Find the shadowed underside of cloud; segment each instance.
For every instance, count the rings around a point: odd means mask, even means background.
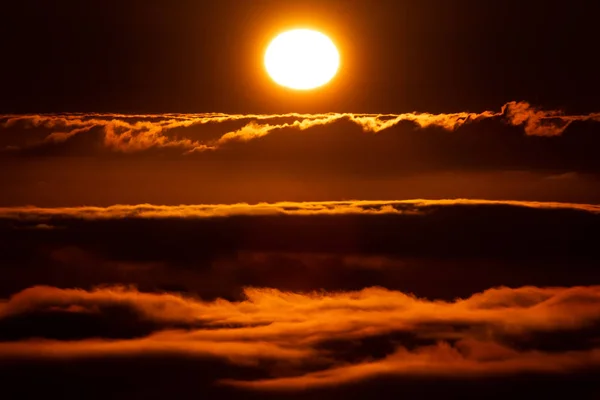
[[[35,207],[0,208],[0,298],[34,285],[89,289],[101,284],[134,285],[143,291],[176,291],[208,299],[223,298],[238,301],[244,287],[270,287],[285,291],[345,291],[377,286],[430,298],[447,299],[467,296],[494,286],[571,286],[600,284],[596,239],[600,233],[600,214],[598,205],[584,204],[449,199],[445,200],[306,202],[244,204],[161,206],[151,205],[117,205],[110,207],[41,208]]]
[[[170,293],[142,293],[132,288],[108,287],[91,290],[32,287],[0,302],[0,331],[13,330],[13,340],[0,342],[0,357],[6,360],[41,360],[173,355],[223,360],[234,365],[253,366],[261,371],[263,377],[249,380],[231,380],[229,376],[218,377],[222,383],[245,388],[295,390],[326,386],[338,386],[384,376],[455,376],[510,375],[524,372],[562,374],[600,367],[600,286],[543,288],[531,287],[490,289],[467,298],[450,301],[434,301],[376,287],[353,292],[294,293],[272,289],[246,288],[244,301],[232,302],[224,300],[206,301]],[[116,325],[121,322],[115,309],[129,310],[129,317],[138,323],[154,322],[154,330],[140,337],[103,338],[98,335],[82,335],[76,340],[59,336],[43,338],[44,324],[56,324],[56,331],[70,332],[80,330],[91,317]],[[25,316],[30,324],[25,328],[13,322]],[[66,325],[64,315],[72,317]],[[27,331],[33,327],[38,336]]]
[[[132,152],[154,148],[178,148],[187,153],[218,149],[232,141],[249,141],[286,128],[302,130],[346,120],[359,126],[365,132],[378,133],[404,122],[412,123],[418,128],[437,127],[447,130],[454,130],[464,125],[488,119],[498,119],[511,126],[522,126],[527,135],[540,136],[560,136],[571,123],[578,121],[600,121],[600,113],[585,115],[567,115],[555,110],[546,111],[537,109],[526,102],[509,102],[503,106],[500,112],[486,111],[480,113],[464,112],[441,114],[419,113],[389,114],[362,114],[346,113],[254,115],[210,113],[200,114],[129,115],[117,114],[0,115],[0,127],[7,129],[16,127],[25,128],[42,128],[44,133],[24,142],[21,137],[5,143],[4,150],[15,151],[47,144],[64,142],[76,136],[88,134],[94,130],[100,129],[104,146],[110,149],[125,152]],[[216,137],[193,138],[185,136],[185,128],[233,123],[239,124],[239,128],[223,132]],[[174,136],[168,133],[179,128],[182,135]]]

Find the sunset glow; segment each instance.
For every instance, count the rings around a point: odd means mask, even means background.
[[[2,6],[0,134],[0,399],[67,400],[199,399],[266,400],[447,400],[600,399],[600,58],[595,53],[600,2],[423,0],[81,1],[8,0]]]

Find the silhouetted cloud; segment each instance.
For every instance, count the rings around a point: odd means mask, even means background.
[[[266,115],[256,114],[229,114],[215,113],[146,115],[100,114],[0,115],[1,127],[8,128],[17,126],[43,128],[47,130],[47,134],[38,144],[63,142],[77,135],[85,134],[96,128],[102,128],[104,145],[110,149],[126,152],[131,152],[164,147],[180,148],[187,152],[215,150],[232,140],[247,141],[259,138],[278,130],[290,128],[300,130],[304,130],[323,125],[328,125],[341,120],[347,120],[359,126],[365,132],[377,133],[395,126],[403,122],[410,122],[420,128],[437,127],[447,130],[454,130],[465,124],[492,118],[503,119],[506,123],[516,126],[523,126],[527,135],[550,136],[560,135],[573,121],[600,121],[600,113],[594,113],[587,115],[564,115],[558,110],[540,110],[525,102],[512,102],[504,105],[500,112],[486,111],[480,113],[464,112],[441,114],[422,113],[382,114],[329,113],[319,114],[299,114],[295,113]],[[239,121],[244,124],[239,129],[223,133],[219,138],[206,140],[169,136],[168,132],[175,129],[231,121]],[[9,144],[5,148],[15,150],[22,146]]]
[[[558,203],[449,199],[443,200],[308,202],[291,202],[254,204],[161,206],[153,205],[117,205],[110,207],[64,207],[58,208],[16,207],[0,209],[0,296],[5,296],[33,285],[91,288],[99,284],[135,285],[144,291],[173,290],[213,299],[218,296],[237,300],[245,286],[271,287],[286,291],[336,290],[347,291],[375,285],[423,296],[447,299],[468,295],[496,285],[600,285],[599,259],[595,239],[600,233],[600,215],[597,205]]]
[[[342,113],[253,115],[249,114],[184,114],[138,115],[106,114],[16,115],[0,117],[0,164],[7,173],[0,176],[0,185],[5,188],[0,206],[16,206],[31,204],[45,206],[139,204],[190,204],[355,199],[463,198],[510,199],[595,203],[600,202],[600,160],[594,150],[600,145],[598,114],[571,115],[537,109],[526,103],[513,101],[497,111],[447,113],[363,114]],[[571,173],[571,181],[545,178]]]

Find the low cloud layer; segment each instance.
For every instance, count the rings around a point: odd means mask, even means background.
[[[209,113],[199,114],[129,115],[119,114],[87,114],[9,115],[0,116],[0,127],[7,129],[18,127],[25,128],[44,128],[45,134],[25,144],[10,143],[5,144],[4,149],[13,151],[32,146],[64,142],[78,135],[85,135],[96,129],[100,130],[104,145],[109,149],[125,152],[133,152],[155,148],[178,148],[187,153],[215,150],[232,141],[250,141],[283,129],[304,130],[345,120],[357,125],[366,133],[377,133],[405,122],[411,123],[420,128],[437,127],[451,131],[464,125],[488,119],[499,119],[507,124],[523,128],[526,135],[539,136],[559,136],[575,121],[600,121],[600,113],[585,115],[566,115],[557,110],[540,110],[525,102],[509,102],[503,106],[500,112],[486,111],[480,113],[464,112],[441,114],[419,113],[389,114],[362,114],[346,113],[300,114],[295,113],[266,115]],[[183,130],[178,136],[169,134],[174,130],[213,124],[232,123],[238,123],[240,128],[223,132],[219,137],[194,139],[186,136]]]
[[[470,376],[529,373],[571,373],[579,370],[600,367],[599,327],[600,323],[600,286],[543,288],[531,287],[490,289],[467,298],[450,301],[434,301],[376,287],[353,292],[295,293],[272,289],[246,288],[244,301],[232,302],[220,299],[210,302],[170,293],[141,293],[134,289],[110,287],[91,290],[33,287],[16,294],[0,303],[0,324],[5,332],[17,318],[28,317],[28,330],[21,327],[23,338],[0,343],[0,356],[5,359],[18,360],[128,357],[167,354],[193,357],[221,359],[235,365],[254,366],[263,372],[264,378],[245,380],[218,380],[224,384],[259,390],[297,390],[315,387],[345,385],[383,376]],[[120,324],[117,309],[126,310],[134,321],[154,323],[154,331],[141,337],[110,339],[82,336],[79,340],[34,336],[44,331],[44,324],[57,324],[55,331],[75,331],[84,326],[77,323],[78,316],[101,320],[106,324]],[[60,327],[65,315],[72,317],[70,324]],[[259,364],[265,360],[277,361],[272,367]],[[18,335],[18,325],[11,330]],[[287,372],[281,377],[279,370]]]
[[[47,385],[56,385],[64,374],[74,377],[73,391],[90,386],[91,377],[106,377],[97,393],[124,392],[123,385],[151,397],[159,393],[179,396],[200,390],[216,397],[313,396],[399,388],[389,393],[420,392],[431,385],[485,384],[534,376],[553,384],[536,385],[552,393],[557,384],[593,386],[600,367],[600,278],[596,240],[600,231],[600,214],[597,205],[558,203],[450,199],[446,200],[364,201],[178,206],[151,205],[59,208],[18,207],[0,209],[0,373],[7,378],[6,393],[24,393],[19,383],[33,372]]]
[[[0,297],[40,284],[64,288],[77,287],[88,290],[98,285],[134,285],[144,291],[176,291],[211,299],[222,297],[232,300],[239,299],[245,287],[270,287],[285,291],[340,291],[359,290],[366,286],[380,286],[425,297],[447,299],[465,296],[499,285],[570,286],[600,284],[596,238],[600,233],[600,213],[597,205],[558,203],[450,199],[440,200],[316,202],[288,202],[269,204],[197,205],[167,206],[147,205],[117,205],[110,207],[82,207],[60,208],[18,207],[0,208]]]

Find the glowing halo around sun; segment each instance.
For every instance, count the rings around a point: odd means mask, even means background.
[[[329,82],[336,74],[339,68],[340,56],[335,44],[325,35],[317,31],[306,29],[296,29],[282,33],[273,39],[267,48],[264,59],[265,67],[270,77],[278,84],[295,90],[307,90],[319,87]]]

